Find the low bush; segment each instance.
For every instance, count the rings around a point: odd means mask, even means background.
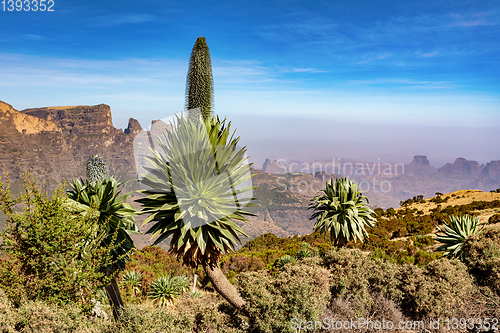
[[[4,289],[12,302],[17,306],[24,300],[40,300],[59,305],[74,303],[82,307],[88,307],[91,299],[99,289],[106,285],[111,277],[106,277],[99,269],[111,263],[110,253],[111,247],[106,248],[98,247],[105,235],[99,233],[94,214],[74,215],[67,205],[63,185],[55,190],[53,196],[48,196],[46,192],[38,187],[36,180],[28,175],[24,179],[24,193],[18,198],[13,198],[10,193],[9,181],[0,182],[0,209],[8,216],[8,226],[2,235],[8,255],[0,260],[0,288]],[[21,205],[21,212],[16,212],[17,203]]]
[[[390,299],[396,300],[400,298],[402,294],[399,288],[400,281],[398,279],[399,266],[386,260],[371,258],[369,254],[356,249],[340,248],[342,249],[329,251],[323,258],[323,265],[330,269],[332,276],[331,285],[332,299],[350,299],[352,304],[352,310],[356,316],[361,317],[366,316],[373,304],[372,293],[377,292],[383,293]]]
[[[442,318],[447,316],[451,317],[454,311],[459,311],[468,302],[470,302],[476,293],[471,276],[467,273],[467,268],[459,259],[452,259],[443,258],[431,262],[423,268],[410,265],[402,266],[399,279],[403,282],[399,285],[403,293],[403,305],[408,315],[417,318],[427,317],[434,318]]]
[[[265,265],[259,258],[255,257],[249,257],[242,255],[238,255],[230,257],[222,263],[222,270],[226,275],[231,271],[238,273],[250,271],[254,271],[264,269]]]
[[[160,306],[165,306],[173,303],[174,299],[179,297],[180,295],[188,290],[189,280],[185,275],[175,276],[176,277],[168,276],[161,276],[152,282],[150,288],[149,292],[149,296],[153,301],[158,302]]]
[[[381,326],[379,330],[375,328],[373,323],[378,322],[383,323],[391,321],[397,329],[398,322],[405,322],[410,319],[403,315],[400,305],[396,302],[388,299],[382,294],[378,293],[373,293],[371,306],[368,312],[371,313],[367,319],[372,323],[364,323],[359,321],[359,319],[366,319],[363,317],[357,317],[355,314],[355,304],[354,299],[350,296],[343,298],[333,298],[330,303],[323,313],[320,318],[321,326],[312,332],[316,333],[325,333],[334,331],[341,333],[373,333],[386,331]],[[352,319],[356,324],[355,328],[351,329],[347,324],[341,329],[338,324],[347,322],[350,324]]]
[[[396,264],[386,260],[372,258],[369,253],[365,253],[357,249],[343,249],[329,251],[323,258],[323,265],[331,270],[332,278],[331,283],[332,301],[341,304],[349,304],[349,310],[355,318],[365,318],[373,313],[377,295],[382,295],[388,301],[398,305],[402,299],[401,310],[403,315],[414,319],[429,318],[438,318],[449,315],[470,313],[470,309],[481,310],[483,315],[492,316],[491,308],[486,307],[486,303],[494,304],[499,300],[488,301],[478,293],[472,278],[467,271],[467,267],[457,259],[451,260],[444,258],[432,261],[422,268],[411,264]]]
[[[238,317],[229,315],[224,311],[227,303],[221,302],[216,298],[204,297],[204,302],[177,309],[165,308],[158,308],[147,304],[125,305],[121,310],[120,322],[116,322],[111,319],[106,320],[100,318],[92,319],[79,308],[72,305],[58,306],[38,301],[26,301],[18,308],[13,306],[0,288],[0,333],[15,333],[19,332],[28,333],[61,333],[65,332],[80,333],[153,333],[163,332],[167,333],[206,332],[243,333],[244,324]],[[107,309],[108,315],[111,318],[110,309]],[[182,301],[192,301],[186,298]]]
[[[500,223],[500,213],[498,213],[493,215],[488,219],[488,223],[491,224]]]
[[[474,275],[480,284],[489,287],[500,296],[500,228],[496,227],[497,228],[486,228],[481,234],[475,235],[466,240],[463,249],[463,255],[464,261],[469,269],[470,273]]]
[[[294,264],[298,261],[297,260],[296,258],[289,255],[285,255],[276,260],[276,261],[274,265],[277,269],[281,269],[282,268],[287,264]]]
[[[330,297],[329,286],[330,272],[308,261],[315,258],[310,258],[302,263],[294,265],[285,265],[280,272],[271,275],[264,271],[242,273],[238,279],[238,287],[241,294],[247,303],[247,308],[250,319],[250,328],[259,332],[293,332],[290,324],[293,317],[302,320],[317,320]]]

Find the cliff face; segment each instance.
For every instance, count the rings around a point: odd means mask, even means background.
[[[405,166],[405,174],[419,178],[433,175],[437,172],[436,168],[430,165],[430,163],[426,156],[422,155],[415,155],[413,161],[409,164]]]
[[[268,173],[285,173],[288,171],[287,170],[286,166],[285,166],[278,161],[274,160],[276,161],[271,162],[270,159],[266,159],[261,170]]]
[[[102,104],[94,106],[77,106],[40,108],[18,111],[6,103],[0,101],[0,175],[4,176],[7,170],[15,191],[20,190],[22,181],[21,175],[28,171],[42,180],[46,180],[49,191],[61,183],[69,181],[74,178],[85,178],[85,167],[87,158],[92,155],[100,154],[109,167],[111,175],[120,180],[131,180],[137,178],[134,159],[133,144],[134,135],[128,135],[112,126],[110,106]],[[129,189],[138,184],[131,182],[127,184]]]
[[[125,134],[133,134],[133,135],[137,134],[142,131],[142,128],[140,124],[136,119],[130,117],[127,128],[124,131]]]
[[[494,180],[500,181],[500,160],[496,160],[498,161],[492,161],[486,164],[486,165],[482,170],[480,174],[481,177],[486,177],[491,179]]]
[[[20,113],[7,103],[0,101],[0,127],[3,133],[10,132],[14,130],[22,134],[37,134],[43,131],[57,132],[61,132],[61,128],[55,123],[49,120],[40,118],[27,114]]]
[[[413,162],[410,164],[415,165],[430,165],[430,163],[426,156],[422,155],[415,155],[414,158]]]
[[[93,106],[70,106],[56,107],[34,108],[22,110],[21,114],[34,116],[35,117],[58,124],[64,133],[77,135],[82,134],[109,134],[117,130],[113,127],[110,106],[103,104]]]
[[[449,163],[446,164],[437,171],[447,176],[455,176],[459,177],[468,176],[478,176],[482,169],[477,161],[471,161],[464,158],[457,158],[453,164]]]

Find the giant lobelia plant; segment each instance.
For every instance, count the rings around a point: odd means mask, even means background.
[[[239,234],[249,237],[233,220],[248,222],[245,216],[254,215],[244,210],[251,205],[252,193],[250,166],[245,155],[246,148],[237,146],[239,141],[230,130],[230,124],[213,117],[204,121],[200,116],[198,121],[193,121],[191,114],[188,118],[178,117],[171,130],[164,132],[163,138],[157,138],[161,151],[152,150],[152,156],[146,158],[151,165],[149,172],[140,182],[148,188],[140,191],[145,197],[137,200],[142,206],[142,213],[150,215],[143,223],[154,222],[146,233],[158,236],[153,244],[158,244],[171,236],[169,252],[193,268],[201,265],[215,288],[229,303],[239,309],[243,309],[245,302],[234,287],[226,278],[219,267],[218,261],[221,256],[233,250],[237,242],[241,243]]]
[[[314,226],[314,231],[319,231],[324,234],[329,234],[334,242],[337,246],[345,245],[347,242],[360,240],[362,242],[367,235],[366,227],[373,228],[377,220],[371,215],[375,213],[367,206],[368,200],[358,189],[357,184],[346,178],[327,181],[325,188],[318,195],[311,199],[309,209],[315,210],[310,219],[318,218]]]
[[[451,258],[458,258],[463,261],[462,250],[463,246],[467,238],[477,233],[481,232],[485,225],[480,223],[479,217],[467,215],[455,216],[449,216],[449,223],[444,222],[444,230],[437,228],[444,234],[436,236],[436,241],[444,244],[437,248],[437,251],[444,251],[444,256]],[[481,229],[478,228],[482,225]]]
[[[113,307],[114,319],[119,320],[119,310],[123,305],[120,293],[114,277],[117,271],[125,269],[125,263],[136,246],[128,233],[139,233],[134,217],[138,212],[130,204],[123,202],[129,197],[131,193],[120,196],[122,190],[117,190],[125,182],[119,182],[112,177],[108,177],[108,168],[99,155],[95,155],[88,158],[86,169],[86,181],[73,179],[70,185],[73,190],[68,192],[68,202],[78,213],[85,214],[89,213],[96,214],[100,230],[105,235],[101,243],[101,247],[111,247],[111,257],[112,263],[101,269],[111,278],[111,283],[105,288]]]

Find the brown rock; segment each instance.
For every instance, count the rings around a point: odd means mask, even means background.
[[[430,165],[429,161],[426,156],[422,155],[415,155],[414,158],[413,162],[410,164],[417,165]]]
[[[477,161],[471,161],[464,158],[457,158],[453,164],[449,163],[446,164],[437,171],[447,176],[455,177],[454,176],[460,177],[469,176],[473,175],[476,176],[481,172],[481,167]]]
[[[136,119],[132,118],[130,118],[128,123],[128,127],[125,129],[124,133],[128,134],[132,134],[134,135],[142,131],[142,128],[140,124]]]
[[[61,130],[57,124],[49,120],[40,119],[36,117],[27,114],[23,114],[14,109],[10,104],[0,101],[0,125],[3,131],[6,132],[13,130],[23,134],[37,134],[43,131],[61,132]]]
[[[426,156],[422,155],[415,155],[413,161],[409,164],[405,166],[404,173],[405,175],[420,178],[426,177],[432,175],[437,172],[436,168],[430,165],[430,163]]]
[[[487,177],[494,180],[500,180],[500,160],[495,160],[497,161],[492,161],[486,164],[486,165],[482,170],[480,174],[481,177]]]
[[[268,173],[286,173],[288,168],[278,161],[274,160],[276,161],[271,162],[270,159],[266,159],[261,170]]]
[[[64,133],[79,135],[77,134],[108,134],[115,130],[112,123],[110,106],[103,104],[93,106],[88,106],[84,105],[78,106],[65,106],[55,107],[33,108],[22,110],[21,113],[57,123]]]
[[[75,178],[85,178],[85,165],[89,156],[98,154],[102,156],[110,171],[110,175],[120,180],[132,180],[137,178],[134,158],[133,141],[133,136],[129,136],[112,126],[110,110],[106,105],[70,107],[52,107],[26,110],[22,112],[16,110],[9,104],[0,101],[0,176],[4,176],[8,171],[14,193],[18,193],[22,188],[22,180],[20,176],[28,171],[39,178],[40,182],[45,179],[48,190],[52,190],[60,184]],[[136,187],[136,182],[130,182],[126,184],[128,190]]]

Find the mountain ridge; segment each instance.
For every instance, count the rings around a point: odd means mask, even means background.
[[[241,224],[243,228],[252,238],[268,231],[282,237],[310,233],[315,222],[308,220],[311,212],[307,210],[308,201],[329,179],[341,177],[348,173],[363,186],[370,185],[366,190],[361,188],[362,192],[369,197],[370,203],[380,207],[397,207],[400,201],[417,195],[432,196],[435,192],[450,193],[457,190],[472,189],[487,191],[500,187],[500,161],[491,161],[483,165],[460,157],[440,168],[433,167],[425,155],[416,155],[411,163],[406,164],[357,161],[346,159],[316,161],[316,167],[323,166],[328,170],[315,170],[312,163],[308,164],[309,173],[297,173],[304,167],[300,161],[282,161],[278,164],[266,159],[265,171],[252,170],[254,184],[260,187],[255,193],[262,207],[254,212],[257,216],[251,218],[251,225]],[[110,174],[121,180],[129,181],[124,191],[138,189],[136,164],[134,156],[134,138],[140,133],[144,134],[141,124],[135,118],[130,118],[126,130],[117,129],[113,126],[110,107],[106,104],[33,108],[17,111],[10,104],[0,101],[0,176],[9,173],[14,193],[19,193],[23,187],[21,175],[29,171],[47,181],[47,190],[52,190],[60,184],[75,178],[85,178],[85,166],[87,158],[92,155],[100,154],[109,166]],[[148,244],[147,236],[140,235],[136,238],[142,244]],[[392,190],[384,193],[388,183]],[[135,195],[126,200],[132,204]],[[278,170],[286,173],[271,173]],[[138,225],[143,221],[138,217]]]

